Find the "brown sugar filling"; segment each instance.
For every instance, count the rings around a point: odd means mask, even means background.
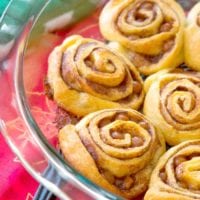
[[[178,181],[178,184],[183,188],[195,190],[199,190],[200,188],[195,187],[191,185],[189,185],[185,182],[184,181],[182,178],[183,169],[182,168],[182,163],[183,163],[197,156],[199,157],[200,155],[199,153],[194,154],[196,153],[186,156],[182,155],[178,156],[175,158],[174,159],[174,167],[175,175]]]
[[[121,190],[130,190],[133,186],[135,182],[134,175],[130,175],[123,177],[120,178],[115,176],[110,172],[106,170],[101,169],[99,170],[102,175],[110,184],[114,185]]]
[[[160,27],[159,33],[160,31],[160,33],[165,32],[166,32],[170,31],[173,27],[173,22],[164,22]]]
[[[138,67],[149,66],[149,65],[158,63],[163,57],[166,53],[167,53],[174,47],[175,43],[174,38],[167,40],[163,45],[163,49],[161,53],[155,56],[148,55],[136,53],[137,52],[129,52],[129,56],[131,60],[137,68]]]
[[[167,175],[164,169],[162,169],[159,174],[159,176],[164,183],[167,183]]]
[[[51,100],[53,100],[53,91],[50,85],[49,85],[47,77],[44,79],[44,87],[45,95]]]
[[[109,96],[110,92],[111,91],[109,87],[101,85],[97,83],[95,83],[89,80],[86,80],[87,84],[97,93],[98,93],[102,94],[107,95]],[[114,87],[111,88],[119,91],[126,91],[127,85],[129,84],[130,78],[129,76],[128,78],[128,74],[126,74],[124,80],[118,85]]]
[[[81,118],[78,117],[68,111],[67,111],[60,107],[57,107],[56,110],[56,115],[54,121],[55,125],[59,130],[61,129],[68,124],[73,124],[73,125],[77,124],[80,120]]]
[[[197,25],[200,26],[200,13],[197,17]]]
[[[151,10],[154,14],[154,16],[152,20],[154,20],[156,14],[154,8],[154,3],[150,2],[143,2],[142,4],[138,5],[137,5],[131,9],[129,11],[127,15],[126,20],[130,25],[134,19],[135,20],[139,22],[142,22],[146,20],[148,16],[147,16],[142,12],[140,11],[145,10]]]
[[[142,9],[151,10],[153,9],[154,5],[152,2],[144,2],[144,4],[143,2],[141,6],[140,6]]]
[[[132,147],[138,147],[142,146],[144,142],[142,138],[135,136],[132,138]]]
[[[128,114],[120,113],[115,116],[115,120],[119,120],[128,121],[129,119],[130,118],[126,115]]]
[[[118,113],[111,117],[107,118],[101,119],[98,125],[99,128],[102,128],[107,125],[116,120],[129,121],[133,121],[137,123],[145,129],[147,129],[149,132],[149,127],[147,123],[145,121],[141,121],[141,119],[135,119],[130,116],[125,112],[126,113]],[[123,126],[121,131],[121,129],[115,130],[111,130],[111,132],[110,134],[113,139],[124,139],[124,134],[127,133],[123,131]],[[136,135],[133,135],[131,141],[131,147],[137,147],[142,146],[144,142],[142,138]]]

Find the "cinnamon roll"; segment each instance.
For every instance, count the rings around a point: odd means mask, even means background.
[[[144,113],[151,121],[164,135],[166,140],[169,145],[175,145],[181,142],[188,140],[200,139],[200,73],[194,72],[185,72],[181,70],[171,72],[160,72],[151,76],[146,80],[145,85],[145,89],[147,93],[143,109]]]
[[[59,46],[54,49],[49,58],[49,64],[47,80],[50,87],[53,98],[58,104],[62,108],[78,116],[83,116],[94,111],[107,108],[130,107],[137,110],[143,102],[144,97],[143,82],[138,71],[136,69],[124,56],[117,52],[108,48],[105,44],[96,40],[84,38],[77,35],[75,35],[68,38]]]
[[[185,29],[184,52],[185,59],[185,63],[191,68],[195,70],[200,71],[200,61],[199,57],[200,47],[200,3],[197,3],[192,9],[189,13],[187,20],[187,25]]]
[[[95,183],[111,192],[126,198],[133,198],[144,192],[147,188],[151,173],[159,158],[165,152],[165,143],[162,135],[160,135],[147,119],[140,113],[131,109],[108,109],[89,114],[85,117],[76,125],[66,125],[59,133],[59,142],[61,150],[66,160],[77,170]]]
[[[172,148],[160,158],[158,164],[152,174],[150,185],[150,187],[145,196],[144,200],[199,200],[200,198],[200,140],[193,141],[188,141],[180,144]]]
[[[185,18],[184,12],[180,5],[174,0],[112,0],[107,3],[102,12],[100,18],[100,30],[104,37],[110,41],[115,41],[121,44],[118,49],[124,51],[132,62],[139,70],[142,74],[148,75],[156,72],[162,69],[170,68],[174,68],[183,62],[183,42]]]

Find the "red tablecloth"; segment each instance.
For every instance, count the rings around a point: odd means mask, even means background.
[[[0,133],[0,170],[1,168],[0,177],[0,200],[28,200],[33,199],[34,194],[36,191],[39,184],[28,174],[21,164],[18,158],[13,154],[8,146],[5,141],[2,135]],[[52,37],[52,43],[54,46],[62,41],[66,36],[74,34],[74,33],[89,37],[94,38],[101,40],[102,39],[98,29],[98,13],[97,13],[81,23],[74,26],[72,30],[67,33],[61,31],[60,33],[55,35],[45,36],[43,37]],[[5,99],[11,98],[9,92],[10,86],[8,83],[8,77],[11,82],[10,77],[11,75],[3,75],[0,80],[1,87],[0,88],[4,91],[4,95],[1,96],[0,100],[2,104],[0,107],[2,113],[9,113],[5,115],[9,120],[7,121],[13,121],[14,119],[10,118],[10,113],[9,104],[6,104],[7,100]],[[37,49],[38,58],[36,60],[30,59],[31,62],[38,62],[41,66],[43,63],[43,58],[46,54],[43,57],[43,52],[42,50],[43,46],[38,44]],[[45,119],[41,116],[40,116],[41,120]],[[13,61],[11,59],[10,63],[12,64]],[[17,124],[21,122],[18,120]],[[53,48],[52,46],[48,48]],[[90,24],[90,26],[87,25]]]
[[[38,186],[38,184],[25,170],[18,159],[11,151],[5,141],[1,134],[0,136],[0,187],[0,200],[32,200],[35,192]]]

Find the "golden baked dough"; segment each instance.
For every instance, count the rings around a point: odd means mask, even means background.
[[[144,116],[138,112],[131,109],[108,109],[89,114],[83,118],[76,126],[70,125],[66,125],[59,133],[59,142],[60,148],[66,160],[77,170],[86,177],[105,189],[126,198],[133,198],[144,192],[147,188],[151,173],[159,158],[165,152],[165,143],[162,135],[160,135]]]
[[[182,70],[175,70],[170,72],[166,71],[162,71],[149,77],[145,82],[145,89],[147,93],[145,100],[143,109],[144,113],[151,121],[154,125],[162,131],[168,144],[175,145],[181,142],[188,140],[200,139],[200,73],[194,72],[185,72]]]
[[[184,12],[180,5],[174,0],[110,0],[104,8],[100,17],[100,31],[107,40],[119,42],[122,46],[118,48],[124,52],[138,69],[142,74],[148,75],[156,72],[162,69],[170,68],[174,68],[183,62],[183,42],[185,18]]]
[[[49,58],[49,64],[47,80],[52,92],[54,100],[58,103],[59,106],[72,113],[78,116],[83,116],[94,111],[107,108],[130,107],[137,110],[143,102],[144,97],[143,84],[142,78],[140,77],[139,73],[130,61],[118,52],[111,50],[104,44],[96,40],[91,39],[87,39],[77,35],[73,36],[69,37],[59,46],[54,49]]]
[[[200,200],[200,140],[196,140],[194,141],[188,141],[180,144],[172,148],[166,153],[161,157],[155,169],[152,174],[150,183],[150,187],[145,196],[144,200]]]
[[[187,19],[187,25],[185,29],[184,49],[185,63],[192,69],[200,71],[200,55],[199,57],[200,51],[200,3],[199,3],[195,5],[190,12]]]

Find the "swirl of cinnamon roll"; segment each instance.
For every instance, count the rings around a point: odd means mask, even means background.
[[[200,3],[197,3],[192,9],[189,13],[187,20],[187,25],[185,29],[184,45],[184,49],[185,63],[191,68],[195,70],[200,71],[200,61],[199,57],[200,47]]]
[[[152,174],[150,183],[150,187],[145,196],[144,200],[186,200],[196,200],[200,199],[200,140],[190,141],[184,142],[172,148],[161,157],[155,169]]]
[[[59,133],[59,142],[61,150],[66,160],[77,170],[89,179],[104,188],[114,193],[126,198],[133,198],[144,192],[147,188],[151,173],[159,158],[165,152],[165,143],[162,135],[160,135],[147,119],[140,113],[131,109],[107,109],[90,114],[85,117],[76,125],[66,125]]]
[[[94,111],[107,108],[115,108],[123,106],[138,109],[143,102],[144,96],[143,85],[143,81],[135,67],[122,55],[119,53],[111,50],[104,44],[96,40],[83,38],[83,37],[76,35],[68,38],[59,46],[54,49],[49,58],[49,62],[48,75],[47,79],[51,89],[55,101],[63,108],[78,116],[83,116]]]
[[[185,18],[184,12],[180,5],[173,0],[111,0],[104,8],[100,17],[100,30],[105,38],[111,41],[115,41],[121,44],[118,49],[123,51],[127,54],[129,58],[139,70],[142,74],[148,75],[156,72],[162,69],[170,68],[174,68],[183,62],[183,41]]]
[[[179,143],[187,140],[200,139],[200,78],[200,74],[196,72],[185,72],[181,71],[179,72],[173,71],[175,72],[161,72],[157,74],[153,75],[146,80],[145,86],[147,93],[144,105],[144,111],[145,115],[149,117],[154,125],[162,131],[168,144],[175,145]]]

